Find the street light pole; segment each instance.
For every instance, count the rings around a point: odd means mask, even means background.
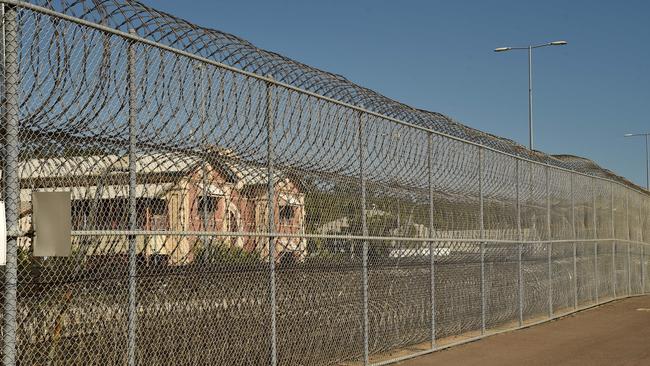
[[[624,137],[629,137],[644,136],[645,138],[645,144],[646,176],[646,189],[650,191],[650,154],[649,141],[650,131],[649,133],[629,134],[625,134]]]
[[[532,98],[532,48],[530,45],[528,48],[528,112],[529,134],[529,149],[532,150],[534,146],[533,135]]]
[[[529,135],[529,149],[534,150],[533,124],[532,107],[532,49],[539,48],[549,46],[554,46],[565,45],[568,43],[565,41],[555,41],[547,43],[536,45],[530,45],[526,47],[501,47],[494,50],[496,52],[503,52],[513,50],[528,50],[528,113]]]

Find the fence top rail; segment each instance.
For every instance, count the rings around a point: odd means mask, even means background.
[[[0,0],[0,4],[12,5],[46,15],[59,18],[63,20],[94,29],[160,49],[207,64],[262,81],[319,99],[398,124],[432,134],[467,144],[478,148],[487,150],[522,161],[603,181],[607,181],[624,187],[641,194],[650,195],[648,191],[608,178],[598,176],[526,158],[475,142],[401,120],[332,98],[297,87],[293,85],[278,81],[270,77],[247,71],[176,48],[159,43],[129,32],[125,32],[111,27],[99,24],[37,5],[18,0]]]
[[[160,236],[164,235],[171,236],[203,236],[238,237],[245,236],[254,237],[297,238],[332,239],[350,240],[393,241],[424,242],[452,242],[477,243],[520,244],[578,243],[599,242],[606,242],[615,241],[617,242],[650,246],[650,243],[632,240],[614,238],[578,239],[533,240],[474,238],[453,238],[431,237],[422,238],[416,237],[374,236],[352,235],[345,235],[285,233],[269,232],[239,232],[217,231],[185,231],[163,230],[73,230],[70,235],[78,237],[89,236]]]

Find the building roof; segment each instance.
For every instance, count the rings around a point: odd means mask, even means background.
[[[128,155],[109,155],[68,156],[33,159],[22,161],[19,166],[21,180],[34,181],[56,181],[46,185],[35,183],[29,185],[35,187],[40,186],[71,189],[73,199],[97,197],[106,198],[128,197],[128,186],[125,179],[129,170]],[[173,187],[173,182],[184,178],[204,165],[213,167],[229,181],[241,187],[267,184],[268,175],[266,167],[257,166],[237,159],[231,152],[214,150],[207,158],[180,152],[136,153],[136,169],[138,180],[136,191],[138,197],[160,197]],[[207,188],[216,195],[224,193],[219,187],[211,185]],[[23,189],[21,200],[29,201],[30,189]],[[282,171],[278,170],[275,175],[276,182],[287,177]],[[169,179],[149,179],[153,176],[165,176]],[[110,180],[113,176],[121,179]]]
[[[34,159],[23,161],[19,165],[21,179],[60,178],[68,178],[76,176],[107,176],[113,174],[123,174],[129,171],[128,155],[106,154],[108,155],[68,156]],[[175,153],[137,153],[136,158],[136,171],[140,174],[165,173],[169,174],[182,173],[192,169],[200,163],[200,157]]]

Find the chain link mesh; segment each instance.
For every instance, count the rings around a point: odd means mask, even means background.
[[[478,145],[430,128],[432,123],[413,123],[430,112],[403,114],[388,110],[384,98],[364,107],[379,113],[341,103],[351,101],[310,84],[310,75],[288,67],[279,83],[267,64],[256,66],[253,75],[226,65],[252,71],[246,50],[217,49],[201,35],[192,40],[150,25],[155,21],[138,2],[122,8],[83,2],[39,3],[47,8],[14,2],[4,3],[3,190],[9,233],[3,287],[3,358],[6,364],[185,364],[262,365],[347,364],[380,362],[554,317],[611,299],[650,292],[650,199],[647,193],[622,181],[590,176],[517,154],[484,135],[475,135]],[[68,257],[34,257],[31,194],[38,191],[67,191],[72,199],[72,254]],[[473,131],[437,115],[436,126],[446,123],[466,136]],[[208,53],[242,59],[217,64]],[[141,24],[130,36],[126,24]]]

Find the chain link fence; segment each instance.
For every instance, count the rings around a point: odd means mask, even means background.
[[[376,113],[210,59],[201,52],[187,52],[164,33],[125,32],[93,18],[102,8],[88,1],[27,3],[3,0],[2,191],[8,226],[7,261],[3,281],[3,358],[5,365],[205,364],[244,365],[381,364],[494,333],[547,320],[617,298],[650,292],[650,198],[646,192],[620,181],[580,173]],[[38,258],[32,255],[31,193],[38,191],[69,191],[72,198],[72,256]],[[111,25],[135,18],[151,22],[146,13],[118,2],[111,12]],[[230,49],[232,57],[246,56]]]

